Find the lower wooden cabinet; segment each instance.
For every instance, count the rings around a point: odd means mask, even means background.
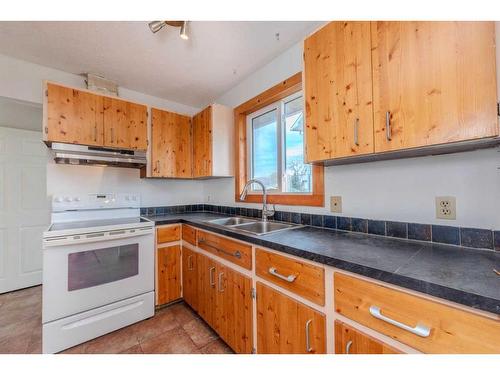
[[[162,305],[181,298],[181,245],[171,245],[173,246],[162,247],[157,249],[157,280],[156,301],[156,305]]]
[[[182,282],[183,298],[185,302],[189,305],[196,311],[198,311],[198,269],[197,254],[193,251],[186,247],[182,247]]]
[[[257,351],[261,354],[299,354],[326,353],[326,328],[325,316],[321,313],[273,289],[257,281]]]
[[[198,308],[198,313],[211,327],[215,327],[215,303],[216,291],[215,287],[216,285],[215,281],[216,275],[216,262],[212,259],[197,252],[198,280],[197,279]]]
[[[335,323],[335,354],[400,354],[401,352],[380,341],[361,332],[340,321],[336,320]]]

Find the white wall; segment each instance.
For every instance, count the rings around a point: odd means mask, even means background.
[[[329,213],[329,196],[334,195],[342,195],[343,216],[347,216],[376,219],[477,227],[500,230],[500,149],[496,148],[456,154],[338,166],[325,168],[325,199],[326,207],[318,208],[291,206],[277,206],[280,210],[322,213]],[[283,80],[302,69],[302,42],[291,48],[220,97],[217,102],[227,105],[236,106]],[[204,200],[213,204],[234,205],[234,179],[206,181],[204,185]],[[435,220],[434,197],[442,195],[451,195],[457,198],[457,220]],[[497,60],[500,68],[500,48],[497,48]],[[497,22],[497,40],[500,40],[500,28]],[[238,204],[242,206],[258,207],[260,205]]]

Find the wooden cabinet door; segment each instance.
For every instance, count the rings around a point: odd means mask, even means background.
[[[210,258],[198,253],[197,254],[198,278],[197,286],[198,292],[198,313],[211,327],[215,327],[215,314],[216,292],[216,262]]]
[[[335,322],[335,354],[400,354],[401,352],[384,343],[361,332],[337,320]]]
[[[197,254],[193,251],[186,247],[182,247],[182,275],[183,297],[186,303],[192,307],[196,311],[198,311],[198,273]]]
[[[263,354],[301,354],[326,353],[326,328],[325,316],[321,313],[273,289],[257,281],[257,352]]]
[[[107,147],[112,147],[126,149],[143,150],[147,150],[147,106],[129,102],[123,100],[106,97],[104,97],[104,145]]]
[[[152,177],[158,177],[181,178],[188,178],[192,177],[192,146],[191,121],[190,117],[153,108],[152,111],[152,153],[151,157],[152,167]]]
[[[103,97],[87,92],[48,83],[46,92],[47,98],[46,109],[45,140],[52,142],[56,142],[77,144],[95,146],[102,146],[103,142]]]
[[[308,162],[372,153],[374,152],[373,139],[372,78],[370,22],[357,22],[338,21],[330,23],[304,41],[304,64],[306,123],[305,132],[306,158]]]
[[[178,299],[181,298],[181,249],[180,245],[174,245],[157,249],[157,279],[156,304],[159,305],[165,304]]]
[[[386,22],[372,22],[372,42],[375,151],[380,152],[432,145],[493,136],[498,134],[497,111],[495,47],[495,22]]]
[[[193,177],[205,177],[213,175],[212,174],[212,107],[210,106],[205,109],[193,117]]]
[[[252,352],[252,312],[251,279],[232,269],[221,264],[217,264],[217,273],[215,324],[215,329],[223,340],[237,353],[244,353],[248,354]]]

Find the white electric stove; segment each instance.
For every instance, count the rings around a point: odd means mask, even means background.
[[[43,332],[43,353],[55,353],[154,315],[154,223],[146,219],[140,217],[140,196],[133,194],[119,194],[112,193],[76,195],[54,196],[52,202],[52,223],[43,236],[43,306],[42,310]]]

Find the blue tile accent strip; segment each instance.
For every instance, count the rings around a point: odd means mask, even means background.
[[[385,236],[440,243],[500,251],[500,230],[493,231],[488,229],[472,228],[462,228],[450,226],[399,222],[346,217],[282,211],[276,211],[271,220],[307,225],[323,228],[344,230]],[[208,204],[194,204],[192,205],[183,205],[156,207],[142,207],[140,211],[141,215],[154,216],[194,212],[209,212],[258,218],[262,218],[262,210],[254,208],[212,205]]]

